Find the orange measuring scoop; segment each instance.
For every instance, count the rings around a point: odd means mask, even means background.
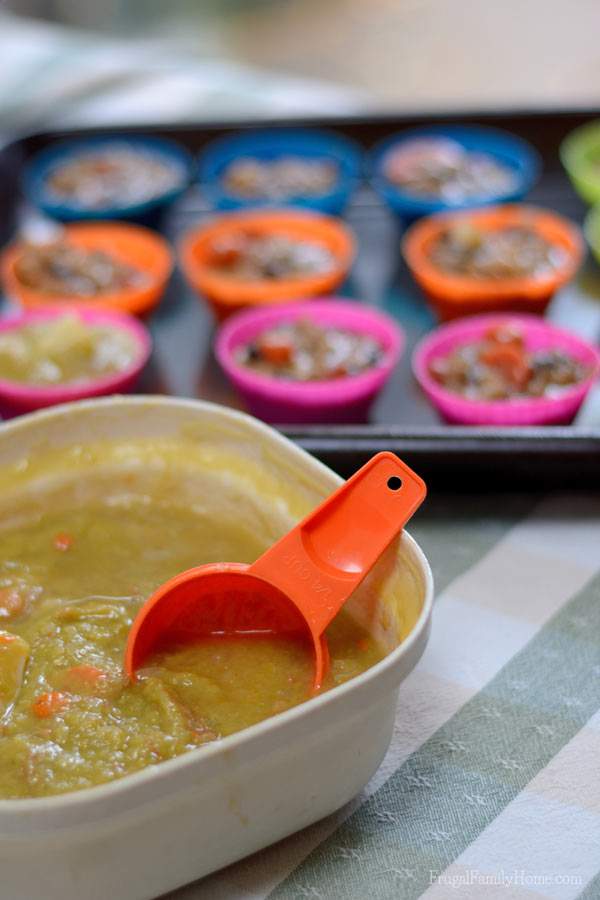
[[[163,584],[141,608],[129,633],[125,658],[126,672],[132,679],[149,654],[161,647],[179,645],[215,636],[300,635],[308,636],[314,648],[313,692],[319,690],[330,665],[325,630],[347,600],[423,501],[426,491],[425,482],[392,453],[382,452],[375,456],[305,519],[278,541],[251,565],[232,563],[209,564],[187,570]]]

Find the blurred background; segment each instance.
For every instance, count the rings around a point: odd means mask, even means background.
[[[594,0],[364,0],[132,0],[7,0],[0,8],[0,112],[3,131],[51,122],[172,120],[349,112],[366,108],[413,110],[543,106],[552,108],[596,106],[600,99],[600,2]]]

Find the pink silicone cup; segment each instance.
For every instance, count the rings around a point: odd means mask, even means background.
[[[246,401],[251,412],[259,418],[274,424],[355,423],[365,421],[373,402],[389,378],[400,357],[405,342],[403,330],[390,318],[378,311],[358,303],[339,298],[330,298],[262,309],[243,311],[227,321],[218,334],[215,347],[217,359],[232,382]],[[234,354],[237,348],[250,342],[265,330],[285,322],[292,321],[300,317],[307,317],[318,323],[368,335],[378,341],[384,352],[382,363],[362,374],[327,381],[301,382],[286,381],[255,373],[236,362]]]
[[[572,420],[600,371],[600,354],[594,346],[573,334],[548,323],[536,316],[503,314],[497,313],[466,318],[437,328],[420,342],[414,350],[412,361],[413,373],[427,396],[447,422],[458,424],[500,426],[523,426],[565,424]],[[549,397],[489,402],[473,401],[449,392],[433,379],[429,372],[430,363],[435,359],[449,354],[458,346],[480,339],[489,328],[507,324],[517,326],[524,335],[529,350],[560,349],[591,369],[591,374],[585,381],[566,389],[555,397]]]
[[[138,348],[138,353],[134,362],[125,369],[105,377],[68,384],[44,386],[26,384],[0,379],[0,414],[5,418],[76,400],[125,392],[133,387],[152,353],[152,340],[147,329],[133,317],[121,313],[104,310],[85,309],[66,304],[38,310],[27,311],[0,321],[0,333],[16,329],[33,323],[51,320],[66,314],[77,315],[86,323],[108,325],[126,332],[132,336]]]

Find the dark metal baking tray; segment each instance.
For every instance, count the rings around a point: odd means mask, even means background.
[[[375,408],[370,423],[363,426],[319,426],[282,428],[285,433],[343,474],[351,471],[378,449],[391,449],[401,454],[434,484],[466,490],[509,486],[554,487],[600,485],[600,424],[537,428],[477,428],[447,426],[440,420],[410,376],[410,353],[416,340],[436,322],[400,259],[398,224],[365,184],[357,192],[345,216],[358,235],[359,255],[348,283],[340,293],[359,298],[397,316],[408,336],[405,356]],[[180,141],[195,152],[220,133],[267,124],[294,124],[333,128],[350,136],[366,148],[396,130],[420,124],[447,122],[490,124],[510,131],[533,143],[543,158],[543,175],[527,200],[554,209],[580,222],[586,210],[568,182],[558,159],[558,146],[566,133],[600,113],[599,111],[535,111],[403,116],[377,115],[352,119],[331,118],[289,122],[228,122],[167,127],[154,125],[138,126],[127,131],[165,135]],[[189,290],[177,271],[164,300],[149,322],[157,349],[143,385],[143,391],[200,397],[240,408],[240,403],[214,361],[211,349],[214,326],[210,313]],[[5,241],[31,213],[23,203],[18,187],[21,168],[32,153],[60,138],[112,131],[116,129],[90,129],[65,132],[51,131],[23,136],[0,151],[0,240]],[[593,340],[600,338],[600,268],[589,258],[576,281],[553,300],[549,317]],[[167,236],[175,242],[183,231],[210,215],[198,187],[194,185],[168,216],[164,226]]]

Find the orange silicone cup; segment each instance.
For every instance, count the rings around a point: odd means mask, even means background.
[[[240,309],[287,302],[326,294],[335,290],[344,280],[352,264],[355,253],[355,241],[351,232],[341,221],[326,215],[304,211],[283,209],[240,212],[220,216],[209,224],[193,230],[184,237],[179,248],[180,263],[187,279],[194,290],[211,304],[218,319],[222,319]],[[335,267],[324,273],[302,278],[273,280],[241,281],[221,275],[210,265],[210,255],[214,241],[247,230],[260,235],[281,234],[300,240],[314,241],[325,245],[335,258]]]
[[[59,303],[66,303],[86,307],[111,309],[136,315],[144,315],[154,308],[161,299],[173,267],[173,255],[168,243],[159,235],[142,226],[118,222],[85,222],[66,225],[64,229],[64,238],[76,246],[92,250],[101,250],[147,275],[148,282],[142,286],[130,288],[93,297],[61,296],[46,293],[26,287],[17,277],[15,266],[23,247],[22,242],[17,242],[8,247],[1,259],[1,272],[5,292],[26,308],[41,308]]]
[[[441,319],[446,320],[480,313],[501,311],[543,313],[554,293],[575,275],[584,256],[584,243],[580,229],[572,222],[552,212],[531,206],[514,204],[430,216],[417,222],[407,232],[402,245],[404,258],[415,279],[425,293]],[[542,237],[566,251],[564,263],[544,278],[514,278],[501,281],[489,279],[478,279],[448,274],[431,263],[430,250],[445,229],[461,223],[470,223],[483,230],[522,225],[533,227]]]

